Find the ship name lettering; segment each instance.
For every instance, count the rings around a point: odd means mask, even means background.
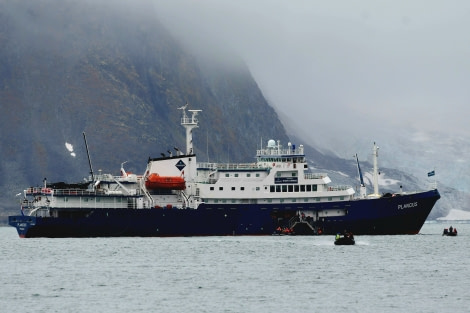
[[[412,202],[414,203],[409,203],[401,205],[400,203],[398,206],[398,208],[399,210],[404,209],[416,207],[418,206],[418,203],[416,202]]]

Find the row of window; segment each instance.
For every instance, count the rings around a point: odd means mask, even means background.
[[[297,173],[296,171],[292,171],[291,174],[292,177],[297,177]],[[281,177],[282,175],[282,173],[281,172],[277,172],[276,175],[277,177]],[[233,177],[239,177],[239,173],[232,173]],[[225,177],[230,177],[230,173],[225,173]],[[246,173],[246,177],[251,177],[251,173]],[[260,174],[258,173],[255,174],[256,177],[260,177]]]
[[[289,163],[304,163],[306,158],[302,157],[283,158],[275,157],[268,158],[264,157],[260,157],[259,159],[258,157],[258,162],[270,162]]]
[[[317,185],[270,185],[270,192],[306,192],[317,191]]]
[[[239,177],[239,173],[235,173],[234,172],[233,177]],[[230,177],[230,173],[225,173],[225,177]],[[246,177],[251,177],[251,173],[246,173]],[[258,173],[255,174],[256,177],[260,177],[260,174]]]
[[[306,192],[317,191],[317,185],[270,185],[269,188],[270,188],[270,192]],[[218,191],[223,191],[224,187],[220,186]],[[244,191],[246,187],[240,187],[240,191]],[[211,186],[209,190],[214,191],[215,187]],[[231,190],[234,191],[236,190],[236,187],[231,187]],[[260,187],[256,187],[256,191],[260,191]]]
[[[211,186],[210,189],[212,191],[216,190],[214,188],[216,187]],[[223,191],[224,189],[224,187],[219,187],[219,191]],[[245,189],[245,187],[240,187],[240,191],[244,191]],[[234,191],[236,190],[236,187],[231,187],[231,190]],[[259,191],[260,189],[260,187],[256,187],[256,191]]]
[[[303,202],[308,203],[313,201],[318,202],[322,199],[319,197],[314,197],[316,198],[288,199],[266,199],[264,200],[268,203],[279,203],[292,202],[290,203]],[[207,203],[244,203],[248,200],[232,199],[205,199],[203,200]],[[333,197],[329,197],[325,199],[328,201],[333,201]],[[344,196],[340,196],[338,200],[344,200]],[[259,202],[261,200],[258,200],[258,204]]]

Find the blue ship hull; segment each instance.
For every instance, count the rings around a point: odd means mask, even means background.
[[[440,196],[436,189],[424,192],[386,197],[336,202],[274,204],[267,205],[253,204],[240,205],[226,204],[209,205],[203,204],[196,209],[155,209],[129,209],[101,208],[81,210],[77,209],[74,214],[64,214],[57,217],[24,216],[9,216],[9,224],[17,229],[20,237],[84,237],[147,236],[213,236],[236,235],[272,235],[280,226],[286,226],[299,210],[310,210],[314,212],[334,209],[346,211],[344,216],[318,217],[312,224],[316,230],[321,230],[322,234],[333,235],[346,229],[356,235],[380,235],[417,234]],[[317,234],[300,223],[294,233],[303,235]]]

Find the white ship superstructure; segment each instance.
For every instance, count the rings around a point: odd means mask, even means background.
[[[196,156],[192,154],[158,158],[150,160],[147,167],[146,176],[156,172],[162,176],[183,176],[187,185],[184,190],[172,192],[162,203],[161,194],[153,195],[153,204],[164,207],[172,196],[171,206],[197,208],[200,203],[211,204],[235,204],[292,203],[293,207],[297,203],[311,203],[329,201],[347,201],[352,200],[355,192],[352,186],[329,186],[331,181],[326,173],[313,173],[309,171],[304,152],[303,144],[297,147],[289,142],[287,148],[283,148],[279,141],[269,140],[265,148],[257,150],[255,163],[196,163]],[[196,114],[201,110],[192,110],[193,116],[188,118],[183,107],[183,114],[182,125],[187,127],[187,135],[191,135],[192,128],[197,127]],[[187,152],[192,152],[192,138],[187,140]],[[192,125],[190,130],[187,125]]]

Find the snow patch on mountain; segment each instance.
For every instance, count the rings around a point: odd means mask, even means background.
[[[65,146],[68,151],[69,151],[71,156],[73,157],[77,156],[76,155],[74,151],[73,145],[67,142],[65,142]]]
[[[466,220],[470,220],[470,212],[456,209],[451,209],[448,214],[444,217],[441,217],[437,218],[437,220],[442,221],[447,221]]]

